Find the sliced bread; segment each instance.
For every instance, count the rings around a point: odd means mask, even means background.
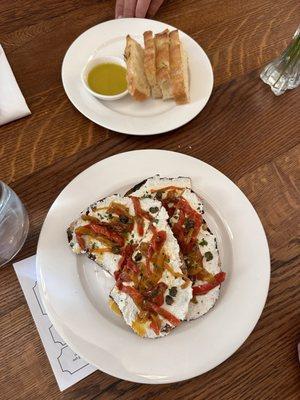
[[[138,101],[142,101],[150,97],[151,92],[150,87],[147,80],[144,69],[144,50],[139,43],[138,43],[127,34],[126,41],[126,46],[124,56],[126,61],[127,67],[127,78],[128,90],[131,95]]]
[[[162,32],[155,35],[156,59],[156,73],[157,81],[161,89],[163,97],[163,101],[168,99],[173,98],[173,94],[170,73],[170,63],[169,59],[170,55],[169,48],[169,30],[167,29]]]
[[[156,52],[153,34],[152,31],[147,31],[143,33],[144,39],[144,44],[145,48],[144,59],[144,67],[146,76],[149,84],[151,88],[151,93],[153,98],[162,98],[162,92],[157,82],[156,73]]]
[[[188,59],[186,53],[180,40],[178,31],[176,30],[170,33],[170,72],[172,88],[173,93],[175,100],[177,104],[185,104],[189,102],[189,82]]]

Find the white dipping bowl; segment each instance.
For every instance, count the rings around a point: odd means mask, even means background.
[[[124,92],[114,95],[103,95],[93,91],[89,86],[87,81],[88,75],[92,68],[94,68],[96,65],[108,63],[112,63],[120,65],[126,69],[126,65],[125,61],[120,58],[112,56],[101,56],[90,59],[84,68],[81,74],[81,79],[84,86],[87,91],[94,96],[99,99],[104,100],[110,100],[108,101],[120,99],[128,94],[128,90],[127,88]]]

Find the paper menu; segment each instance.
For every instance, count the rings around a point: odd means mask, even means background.
[[[14,264],[14,268],[24,294],[33,318],[49,360],[60,390],[62,391],[94,372],[97,368],[89,364],[74,352],[64,341],[55,330],[47,315],[40,298],[36,277],[36,256],[33,256]]]

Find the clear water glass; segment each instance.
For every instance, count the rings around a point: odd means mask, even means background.
[[[14,191],[1,181],[0,182],[0,266],[2,266],[11,260],[18,252],[22,248],[28,233],[29,224],[28,215],[24,206],[19,198]]]

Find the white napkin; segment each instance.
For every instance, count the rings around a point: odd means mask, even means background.
[[[14,268],[23,291],[27,302],[35,323],[43,344],[59,387],[61,391],[73,385],[96,370],[96,367],[89,364],[71,349],[58,334],[49,319],[45,310],[38,290],[36,274],[36,256],[32,256],[24,260],[14,263]],[[32,339],[28,335],[28,342]]]
[[[13,72],[9,64],[3,49],[0,44],[0,126],[20,118],[27,116],[31,113],[22,94],[14,76]]]

